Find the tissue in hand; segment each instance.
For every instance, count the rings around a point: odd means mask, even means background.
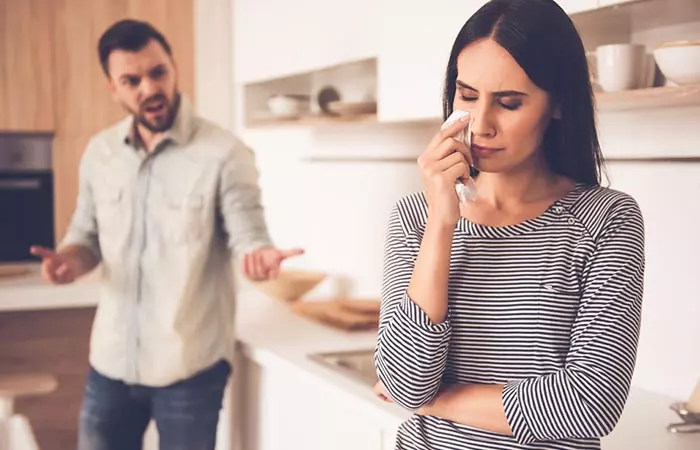
[[[469,200],[474,200],[477,195],[476,186],[474,180],[469,176],[466,180],[462,178],[456,180],[455,188],[458,196],[461,202],[464,203]],[[470,117],[468,125],[459,132],[454,138],[466,144],[470,152],[471,150],[471,129],[473,121],[473,117]],[[461,110],[455,110],[444,123],[441,128],[443,130],[462,118],[470,114],[469,112]]]

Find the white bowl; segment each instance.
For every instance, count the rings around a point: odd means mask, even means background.
[[[271,113],[278,117],[295,117],[301,114],[305,109],[307,102],[298,97],[283,95],[275,95],[268,100],[267,104]]]
[[[660,70],[667,79],[680,85],[700,83],[700,41],[680,41],[676,42],[668,42],[660,45],[654,51],[654,57]]]

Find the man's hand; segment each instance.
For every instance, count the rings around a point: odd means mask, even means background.
[[[264,247],[253,251],[244,255],[243,264],[243,272],[251,281],[262,281],[276,278],[279,273],[281,264],[285,259],[305,253],[302,249],[280,250],[273,247]]]
[[[37,246],[33,246],[29,249],[31,254],[42,258],[42,276],[48,281],[54,284],[66,284],[71,283],[81,275],[78,261],[68,255],[63,255],[48,248]]]

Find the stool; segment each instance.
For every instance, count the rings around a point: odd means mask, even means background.
[[[46,394],[56,390],[58,383],[53,376],[45,374],[16,374],[14,375],[0,375],[0,450],[39,450],[28,420],[25,416],[14,413],[14,399],[19,398]]]

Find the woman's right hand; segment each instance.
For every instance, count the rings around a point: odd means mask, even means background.
[[[460,217],[459,199],[455,189],[455,183],[460,178],[467,179],[470,175],[470,154],[465,143],[454,138],[461,130],[468,126],[470,116],[467,115],[435,135],[426,149],[418,159],[418,163],[427,200],[429,217],[445,225],[454,226]]]

